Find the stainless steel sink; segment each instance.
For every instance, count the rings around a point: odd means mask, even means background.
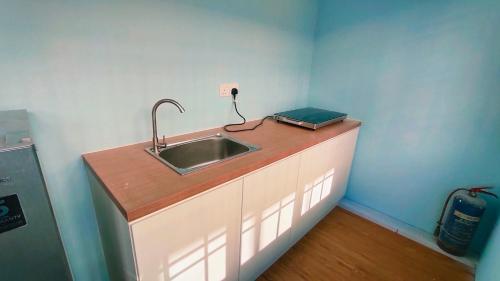
[[[258,146],[248,144],[228,136],[220,134],[217,134],[212,136],[171,144],[164,148],[159,149],[159,153],[155,154],[153,147],[145,149],[146,151],[178,173],[182,175],[192,172],[212,164],[247,154],[260,149]]]

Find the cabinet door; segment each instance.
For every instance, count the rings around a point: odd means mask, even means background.
[[[240,280],[254,280],[287,250],[290,245],[291,231],[296,196],[297,178],[299,163],[299,156],[293,156],[265,168],[244,178],[243,195],[241,241]]]
[[[360,128],[356,128],[335,138],[334,151],[334,165],[335,175],[333,178],[333,182],[331,200],[334,206],[345,194],[348,182],[357,140],[359,129]]]
[[[292,232],[292,240],[295,242],[302,237],[327,214],[328,214],[342,196],[344,195],[347,182],[356,140],[358,129],[355,129],[313,147],[301,153],[299,173],[297,188],[297,204],[294,215],[294,224]]]
[[[202,280],[216,281],[221,280],[234,280],[238,279],[241,213],[242,179],[220,187],[161,212],[131,225],[139,280],[187,280],[191,281]]]

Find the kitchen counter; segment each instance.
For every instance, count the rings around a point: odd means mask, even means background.
[[[355,128],[360,126],[361,122],[349,119],[342,122],[319,129],[315,131],[266,120],[262,126],[253,131],[234,133],[224,132],[222,128],[213,129],[167,138],[167,144],[212,135],[218,133],[226,134],[245,142],[260,146],[261,150],[214,164],[186,175],[180,175],[147,153],[144,149],[152,146],[151,141],[92,153],[84,154],[83,159],[105,189],[125,218],[130,222],[193,196],[258,169]],[[256,121],[247,123],[251,127]]]

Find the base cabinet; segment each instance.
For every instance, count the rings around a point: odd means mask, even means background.
[[[139,280],[207,280],[211,281],[228,280],[238,280],[239,262],[242,180],[238,180],[206,193],[133,224],[131,228]]]
[[[293,243],[298,241],[326,215],[332,210],[345,193],[356,142],[358,133],[358,129],[354,129],[302,152],[300,155],[300,165],[298,173],[297,188],[297,202],[294,213],[294,220],[292,230],[292,239]]]
[[[333,180],[332,193],[330,199],[335,206],[345,195],[355,150],[358,136],[359,132],[359,128],[357,128],[335,138],[335,142],[333,152],[334,152],[333,156],[334,172]]]
[[[356,128],[235,180],[135,221],[127,223],[91,171],[89,175],[102,243],[111,280],[139,280],[144,281],[183,280],[195,281],[254,280],[333,209],[339,200],[344,197],[359,128]]]
[[[299,156],[295,155],[273,164],[244,178],[242,216],[240,265],[240,280],[254,280],[271,264],[275,261],[288,249],[290,242],[297,183],[297,174],[299,167]]]

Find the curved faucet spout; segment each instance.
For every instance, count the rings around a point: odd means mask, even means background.
[[[159,148],[164,148],[166,147],[166,143],[160,144],[159,143],[157,132],[157,128],[156,113],[158,108],[161,104],[168,103],[172,104],[178,108],[181,114],[185,112],[185,110],[181,104],[180,104],[176,101],[172,99],[162,99],[157,102],[154,105],[152,109],[152,115],[153,137],[153,149],[155,154],[159,154]]]

